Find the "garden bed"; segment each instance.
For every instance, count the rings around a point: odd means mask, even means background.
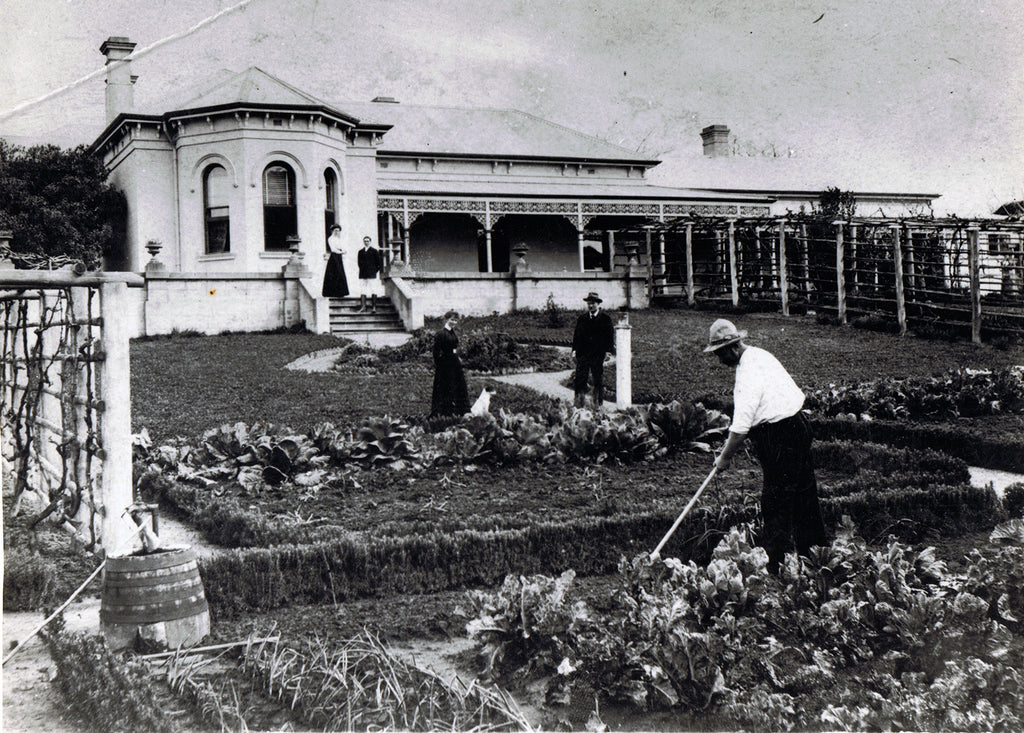
[[[129,654],[109,659],[89,645],[93,668],[101,662],[116,689],[123,679],[153,688],[117,698],[122,709],[147,694],[142,710],[151,729],[174,730],[167,718],[204,715],[207,728],[279,728],[286,725],[335,729],[345,706],[329,692],[348,675],[360,680],[360,665],[338,666],[339,656],[358,648],[364,660],[368,639],[379,638],[388,655],[373,650],[372,665],[386,664],[360,684],[386,679],[412,662],[429,665],[432,680],[489,678],[508,689],[532,725],[548,730],[594,730],[600,723],[612,730],[771,729],[1018,730],[1024,713],[1020,668],[1024,661],[1022,569],[1024,530],[1019,526],[994,542],[987,530],[944,540],[934,552],[889,541],[872,547],[845,526],[833,547],[807,563],[787,562],[780,578],[764,574],[764,556],[734,531],[709,565],[693,566],[694,579],[639,555],[612,574],[558,583],[554,578],[527,577],[479,591],[391,597],[239,615],[214,623],[214,643],[273,633],[279,640],[260,654],[235,650],[193,674],[183,662],[176,667],[177,698],[168,700],[167,663],[151,663],[148,683],[139,678],[140,661]],[[409,691],[404,703],[378,699],[368,707],[380,723],[442,693],[418,689],[402,671],[394,684]],[[717,573],[731,580],[706,587],[699,580]],[[467,629],[496,629],[468,640]],[[327,668],[336,669],[332,683],[322,682]],[[366,704],[355,697],[356,712],[366,715]],[[847,593],[868,603],[845,603]],[[402,729],[418,729],[407,717]],[[66,664],[57,676],[74,674]]]
[[[506,576],[577,572],[566,601],[586,601],[599,616],[615,609],[624,579],[614,571],[621,558],[641,558],[655,545],[710,468],[711,456],[652,444],[640,428],[589,433],[579,443],[586,456],[566,455],[567,433],[562,433],[559,461],[535,460],[523,452],[525,423],[518,424],[515,445],[496,432],[428,422],[431,369],[365,364],[334,374],[289,373],[281,367],[303,354],[345,342],[302,333],[165,339],[133,342],[133,413],[137,427],[150,427],[157,451],[175,435],[197,436],[173,446],[203,453],[200,436],[223,423],[292,425],[267,432],[266,455],[254,448],[255,464],[189,466],[191,473],[150,472],[139,487],[228,548],[203,561],[204,584],[214,612],[214,641],[231,641],[274,621],[289,648],[305,649],[311,636],[325,640],[328,653],[366,629],[415,648],[416,639],[457,639],[465,650],[465,623],[473,618],[465,588],[495,593]],[[890,645],[892,632],[873,629],[872,657],[839,664],[831,648],[816,672],[791,649],[813,650],[819,641],[774,628],[735,638],[779,666],[775,675],[716,657],[733,700],[720,691],[673,709],[626,707],[607,689],[579,687],[560,700],[537,699],[537,684],[511,667],[502,678],[530,704],[550,703],[543,725],[583,728],[603,694],[600,719],[617,729],[825,727],[994,728],[986,703],[1008,722],[1020,719],[1019,703],[999,699],[1021,666],[1019,637],[1000,637],[1010,657],[995,659],[980,647],[992,639],[975,623],[958,651],[933,635],[908,650]],[[862,419],[823,413],[816,421],[818,470],[824,512],[832,528],[851,515],[868,543],[854,564],[863,569],[894,553],[890,533],[906,543],[935,543],[954,566],[947,581],[978,595],[981,582],[1006,582],[1013,573],[993,563],[998,550],[987,547],[988,530],[1021,504],[1021,491],[1009,491],[1004,505],[990,491],[968,487],[965,461],[998,469],[1019,447],[1020,414],[959,417],[954,421]],[[774,352],[808,391],[877,374],[927,378],[952,366],[999,369],[1024,362],[1019,345],[1001,350],[831,328],[806,320],[759,313],[734,319],[759,344]],[[700,353],[713,314],[655,310],[632,314],[635,397],[652,402],[705,397],[705,406],[728,410],[732,373]],[[747,456],[714,483],[663,554],[706,564],[729,527],[755,520],[761,472]],[[465,321],[462,329],[501,329],[521,343],[565,344],[576,316],[547,313]],[[411,446],[421,434],[377,435],[360,447],[322,428],[326,420],[353,427],[386,414],[446,442]],[[491,408],[552,415],[553,404],[526,391],[500,386]],[[273,455],[282,438],[295,434],[336,446],[317,464],[315,454]],[[271,694],[250,698],[260,712],[249,727],[296,725]],[[950,598],[912,585],[901,612],[939,608],[951,620]],[[91,567],[45,570],[74,588]],[[238,683],[219,690],[236,696],[247,677],[231,662],[222,675]],[[208,690],[194,693],[194,704],[209,711],[233,709],[213,702]],[[452,663],[469,677],[485,669],[465,655]],[[827,626],[814,609],[802,608],[812,629]],[[259,469],[260,482],[240,479],[238,469]],[[26,605],[47,603],[42,594],[16,596]],[[136,478],[161,460],[142,456]],[[976,544],[987,559],[964,560]],[[389,448],[375,453],[368,446],[383,439]],[[985,599],[991,613],[1001,613],[997,599]],[[786,588],[774,586],[771,598],[785,598]],[[970,566],[989,569],[971,581]],[[182,411],[182,394],[197,407]],[[930,646],[946,656],[923,657]],[[947,708],[966,717],[941,718]],[[795,606],[776,622],[794,619]]]

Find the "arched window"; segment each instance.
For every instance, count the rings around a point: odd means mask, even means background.
[[[230,180],[226,169],[220,165],[211,165],[205,171],[203,177],[203,190],[205,233],[205,254],[225,253],[230,251],[229,201]]]
[[[295,197],[295,176],[291,168],[282,163],[273,163],[265,169],[263,177],[264,242],[266,250],[288,250],[287,237],[297,234],[297,211]]]
[[[332,226],[338,222],[339,213],[338,210],[338,181],[337,176],[333,170],[329,168],[324,170],[325,212],[325,237],[329,235]]]

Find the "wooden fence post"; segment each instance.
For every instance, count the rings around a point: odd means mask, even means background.
[[[812,292],[809,246],[809,241],[807,235],[807,227],[804,223],[801,227],[801,232],[800,237],[803,243],[803,252],[804,287],[809,306]]]
[[[972,343],[981,344],[982,313],[981,305],[979,234],[980,228],[976,226],[970,226],[967,231],[968,243],[969,279],[971,302],[971,325]]]
[[[693,271],[693,261],[692,244],[693,224],[688,222],[686,226],[685,245],[686,287],[688,304],[691,306],[695,305],[695,295]]]
[[[785,235],[785,220],[779,221],[779,233],[778,237],[779,247],[778,264],[782,314],[785,316],[789,316],[788,284],[787,261]]]
[[[728,247],[732,304],[735,307],[739,305],[739,281],[737,269],[738,264],[737,259],[735,232],[735,220],[730,219],[728,222]]]
[[[907,329],[907,324],[904,294],[902,250],[900,240],[900,225],[891,225],[893,240],[893,251],[896,309],[900,336],[906,335]]]
[[[128,319],[123,316],[130,310],[125,282],[102,282],[100,289],[102,319],[101,338],[103,361],[99,363],[101,392],[105,408],[102,415],[100,436],[103,453],[103,465],[100,491],[102,507],[102,538],[105,552],[123,551],[132,533],[127,523],[120,516],[133,502],[130,370]]]
[[[917,280],[917,271],[914,241],[914,232],[908,225],[904,225],[904,239],[905,245],[904,249],[906,257],[906,268],[908,291],[909,298],[912,302],[918,300],[917,291],[919,286]]]
[[[851,293],[856,295],[859,291],[858,256],[858,228],[855,224],[850,226],[850,235],[849,248],[851,260]]]
[[[845,276],[844,269],[844,223],[841,221],[836,221],[832,223],[836,226],[836,273],[837,295],[837,314],[840,324],[847,324],[846,307]]]

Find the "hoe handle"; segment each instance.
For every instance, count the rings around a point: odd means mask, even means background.
[[[656,559],[659,555],[660,551],[670,538],[695,504],[702,493],[716,474],[718,466],[714,466],[706,478],[697,491],[685,507],[666,534],[651,554],[652,559]]]

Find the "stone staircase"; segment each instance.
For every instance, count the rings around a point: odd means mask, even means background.
[[[360,301],[359,297],[330,298],[329,317],[331,335],[348,336],[348,337],[380,332],[401,333],[405,331],[396,309],[388,298],[379,296],[377,300],[376,313],[369,310],[370,299],[367,299],[367,310],[359,313]]]

